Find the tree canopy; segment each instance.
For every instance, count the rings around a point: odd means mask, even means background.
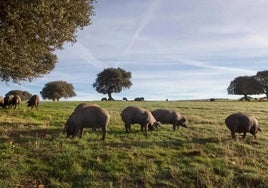
[[[28,93],[30,92],[19,90],[13,90],[9,91],[6,95],[19,95],[22,101],[25,101],[29,99],[32,95],[33,94]]]
[[[260,84],[263,90],[263,92],[266,96],[268,100],[268,72],[266,69],[265,71],[261,71],[257,72],[256,77],[256,78]]]
[[[75,94],[74,89],[73,85],[64,81],[51,81],[53,82],[48,82],[44,87],[40,93],[43,99],[50,99],[54,101],[59,101],[60,98],[67,98],[76,96],[76,92]]]
[[[130,81],[131,77],[131,72],[128,72],[120,68],[108,68],[106,69],[105,69],[101,72],[97,74],[97,77],[94,83],[93,84],[93,88],[95,88],[97,92],[104,94],[108,94],[108,100],[113,100],[111,93],[119,93],[123,90],[121,89],[129,88],[132,86],[132,82]]]
[[[242,76],[235,78],[230,84],[227,89],[228,93],[229,94],[240,95],[244,95],[244,96],[246,100],[248,99],[248,95],[258,94],[262,94],[263,91],[259,83],[256,79],[255,76]]]
[[[94,0],[1,0],[0,5],[0,76],[2,80],[7,82],[11,80],[14,82],[18,82],[24,80],[31,80],[48,73],[54,68],[57,61],[57,56],[53,53],[57,49],[61,49],[65,41],[66,42],[76,42],[76,29],[80,29],[91,24],[91,18],[94,14],[93,4]]]

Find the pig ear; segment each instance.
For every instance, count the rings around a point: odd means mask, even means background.
[[[261,129],[259,127],[258,130],[259,131],[261,132]]]

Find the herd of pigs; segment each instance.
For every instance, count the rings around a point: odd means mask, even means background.
[[[153,111],[150,111],[140,107],[128,106],[120,114],[123,121],[125,125],[125,129],[128,134],[131,129],[131,124],[140,124],[142,132],[143,130],[147,136],[148,130],[152,131],[158,129],[159,123],[164,124],[172,124],[174,132],[178,126],[187,127],[187,120],[180,113],[173,110],[165,109],[157,109]],[[65,130],[67,133],[67,137],[73,137],[78,134],[82,137],[83,129],[86,128],[91,128],[94,130],[101,128],[102,130],[102,140],[106,140],[105,139],[110,118],[108,111],[97,105],[93,104],[85,103],[81,103],[75,108],[73,113],[69,117],[65,125]],[[235,133],[243,133],[243,138],[245,138],[247,132],[251,133],[256,139],[256,133],[261,130],[255,117],[242,113],[234,113],[225,118],[225,123],[231,132],[232,139],[235,139],[236,137]],[[0,106],[3,108],[16,108],[21,102],[21,98],[17,95],[7,95],[4,97],[0,97]],[[32,95],[27,102],[27,106],[33,108],[38,108],[40,100],[38,95]]]
[[[150,111],[140,107],[132,106],[128,106],[120,114],[123,121],[125,125],[125,129],[128,134],[131,129],[131,124],[140,124],[141,127],[141,131],[145,131],[146,136],[149,129],[152,131],[158,129],[159,123],[164,124],[173,124],[173,130],[175,131],[177,127],[181,126],[183,127],[187,127],[187,120],[180,113],[173,110],[165,109],[157,109],[153,111]],[[83,133],[83,128],[92,128],[93,131],[99,128],[102,129],[102,140],[106,140],[105,139],[110,118],[108,111],[98,105],[86,103],[81,103],[75,108],[73,112],[69,117],[65,125],[65,130],[67,133],[67,137],[73,137],[78,134],[81,138]],[[256,139],[256,133],[261,130],[255,117],[240,112],[238,113],[234,113],[230,115],[225,119],[225,123],[231,132],[232,139],[235,139],[236,137],[235,133],[243,133],[243,138],[245,138],[247,132],[251,133]]]
[[[14,108],[14,109],[21,104],[21,97],[18,95],[7,95],[4,97],[0,96],[0,107],[5,108]],[[33,95],[27,100],[26,104],[27,102],[27,107],[32,107],[30,108],[36,107],[37,109],[40,101],[40,99],[38,95]]]

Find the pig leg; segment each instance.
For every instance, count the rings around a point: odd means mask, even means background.
[[[128,134],[130,130],[130,126],[132,125],[125,123],[125,129]]]
[[[105,140],[107,132],[106,128],[102,128],[103,135],[102,136],[102,140]]]
[[[67,137],[68,139],[70,135],[71,135],[69,130],[67,130]]]
[[[244,132],[242,138],[243,140],[245,138],[246,134],[246,132]]]
[[[83,132],[83,128],[80,128],[79,133],[79,137],[82,138]]]
[[[232,139],[236,139],[236,137],[235,132],[233,132],[231,133]]]
[[[148,133],[148,124],[147,124],[143,125],[143,126],[145,130],[145,134],[147,137]]]
[[[175,132],[176,128],[176,124],[173,124],[173,129]]]
[[[141,131],[143,131],[144,127],[144,125],[142,123],[141,125],[140,128],[141,126]]]

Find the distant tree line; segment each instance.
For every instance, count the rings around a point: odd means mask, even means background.
[[[120,68],[108,68],[106,69],[105,69],[97,75],[96,81],[93,83],[93,87],[95,88],[97,92],[104,94],[108,94],[108,100],[114,100],[112,97],[112,93],[120,93],[123,89],[131,87],[132,83],[130,80],[131,76],[131,72],[128,72]],[[55,101],[59,101],[61,97],[62,98],[68,98],[76,96],[73,85],[64,81],[58,80],[60,81],[53,81],[46,83],[41,92],[40,93],[43,99],[47,99]],[[31,94],[25,91],[15,90],[13,90],[9,92],[5,95],[17,95],[21,96],[22,100],[26,100],[32,96]]]
[[[114,100],[112,97],[112,93],[120,93],[123,89],[127,89],[132,86],[131,77],[131,72],[128,72],[120,68],[107,68],[98,74],[93,86],[97,92],[104,94],[108,94],[108,100]],[[265,94],[268,100],[268,69],[263,71],[259,71],[256,75],[250,76],[240,76],[231,81],[227,89],[228,94],[237,95],[243,95],[244,100],[249,100],[249,95],[254,95]],[[44,87],[40,93],[43,99],[47,99],[55,101],[59,101],[60,98],[67,98],[76,96],[73,85],[64,81],[54,81],[46,83]],[[22,100],[26,100],[32,96],[31,94],[25,91],[17,90],[12,90],[5,95],[19,95]]]
[[[265,94],[267,99],[268,99],[268,71],[266,70],[262,71],[257,72],[257,74],[252,76],[242,76],[236,77],[232,82],[231,80],[230,84],[227,89],[228,94],[237,95],[243,95],[245,100],[249,100],[249,95],[254,95]]]
[[[71,97],[76,96],[76,92],[75,94],[73,85],[64,81],[51,81],[53,82],[48,82],[44,87],[40,93],[43,99],[47,99],[55,101],[59,101],[60,98],[67,98]],[[12,90],[5,94],[5,96],[10,95],[16,95],[20,96],[21,100],[24,101],[28,100],[32,95],[29,92],[20,90]]]

